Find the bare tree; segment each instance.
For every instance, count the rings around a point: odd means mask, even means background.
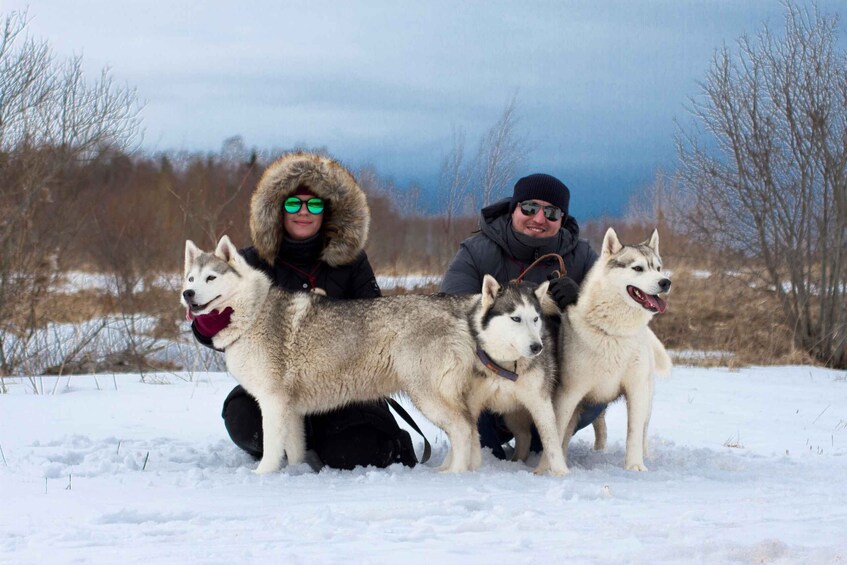
[[[460,129],[453,129],[452,146],[442,164],[439,182],[439,190],[444,206],[444,225],[448,250],[452,256],[457,242],[455,232],[456,218],[471,213],[491,203],[492,199],[504,193],[513,179],[527,152],[525,141],[516,135],[517,123],[517,98],[515,94],[507,103],[499,119],[480,139],[475,157],[469,161],[465,158],[465,132]]]
[[[444,231],[448,244],[454,243],[455,235],[455,217],[461,213],[468,196],[469,186],[474,174],[474,164],[465,162],[465,134],[463,130],[454,128],[452,136],[452,147],[442,163],[440,174],[438,190],[444,204]]]
[[[12,12],[0,19],[0,375],[10,373],[21,363],[6,345],[28,340],[35,329],[37,308],[46,295],[55,272],[55,257],[74,235],[74,218],[44,218],[45,214],[62,210],[75,196],[62,181],[70,166],[94,159],[105,150],[127,148],[136,138],[139,130],[138,107],[135,91],[115,85],[107,69],[95,81],[87,81],[84,75],[80,56],[59,63],[47,43],[27,37],[26,30],[28,21],[26,12]]]
[[[796,345],[832,367],[847,368],[847,310],[844,291],[847,284],[847,78],[847,55],[834,47],[838,32],[838,18],[785,3],[785,30],[778,36],[765,26],[754,38],[741,37],[734,53],[725,47],[717,51],[698,98],[692,100],[690,110],[701,128],[685,133],[681,127],[677,139],[683,185],[689,204],[684,212],[684,225],[688,232],[737,262],[736,269],[745,274],[751,283],[773,290],[781,302],[785,320],[793,328]]]
[[[481,197],[482,208],[492,202],[493,198],[504,195],[510,183],[515,177],[527,154],[527,148],[524,140],[516,134],[518,121],[517,110],[517,94],[507,102],[499,119],[486,133],[481,140],[477,157],[479,181],[476,193]]]

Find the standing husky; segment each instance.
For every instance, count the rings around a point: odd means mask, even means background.
[[[478,344],[477,356],[481,362],[475,368],[476,377],[468,398],[468,404],[475,422],[484,408],[503,414],[508,422],[515,418],[531,418],[535,422],[545,451],[549,453],[551,459],[550,470],[555,476],[567,473],[551,398],[557,381],[555,354],[551,336],[543,322],[544,314],[559,314],[559,309],[547,293],[549,283],[511,283],[502,288],[491,275],[484,275],[483,282],[480,315],[473,318],[472,328]],[[529,446],[529,420],[527,420],[525,437],[519,438],[518,445],[525,446],[527,453],[516,457],[525,461]],[[518,336],[529,336],[529,354],[516,345],[523,345],[523,341],[515,341]]]
[[[639,245],[622,245],[613,229],[609,228],[605,235],[600,256],[582,284],[578,301],[563,313],[560,334],[560,361],[561,383],[554,400],[557,420],[565,454],[579,416],[578,407],[582,401],[603,404],[625,396],[628,416],[625,464],[627,470],[645,471],[644,458],[647,429],[652,407],[654,373],[665,374],[670,371],[671,361],[662,344],[648,326],[654,314],[665,312],[666,302],[660,295],[670,291],[671,282],[662,272],[658,232],[654,230],[649,240]],[[546,469],[546,458],[542,458],[539,471]]]
[[[265,274],[247,264],[227,236],[222,237],[214,253],[205,253],[188,240],[185,249],[185,279],[181,301],[195,316],[227,308],[233,309],[229,325],[212,338],[214,347],[225,350],[227,368],[261,406],[263,431],[263,457],[256,471],[262,474],[279,470],[284,453],[290,464],[302,463],[305,450],[303,415],[329,410],[352,402],[372,399],[404,391],[427,418],[447,432],[452,448],[442,469],[453,472],[467,471],[480,465],[481,457],[476,421],[468,405],[476,374],[485,370],[476,354],[477,343],[484,344],[491,357],[506,363],[541,353],[538,336],[525,324],[514,323],[514,330],[505,334],[486,316],[497,308],[497,298],[491,290],[481,296],[431,296],[409,295],[359,300],[335,301],[313,293],[290,293],[273,286]],[[552,470],[562,472],[565,460],[558,461],[554,451]]]

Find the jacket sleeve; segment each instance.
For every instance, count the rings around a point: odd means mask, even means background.
[[[441,292],[449,294],[476,294],[480,292],[482,287],[482,276],[470,252],[463,243],[451,262],[442,280],[440,288]]]
[[[364,251],[356,262],[354,266],[350,284],[350,294],[349,298],[373,298],[381,296],[381,291],[378,284],[372,267]]]
[[[568,264],[568,258],[566,258],[566,264],[568,272],[568,276],[577,283],[581,284],[588,272],[597,260],[599,256],[590,246],[587,240],[580,240],[573,256],[572,263]]]

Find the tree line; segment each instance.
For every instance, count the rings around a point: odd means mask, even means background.
[[[838,18],[786,2],[783,29],[767,28],[716,50],[711,65],[686,109],[693,123],[677,129],[678,166],[638,194],[630,217],[660,227],[664,250],[684,248],[745,280],[750,285],[776,296],[796,346],[829,366],[847,367],[847,57],[836,45],[839,29]],[[83,76],[80,57],[59,62],[46,43],[26,36],[27,13],[12,13],[0,18],[0,368],[4,361],[3,336],[32,333],[58,272],[82,268],[119,274],[129,290],[156,271],[178,269],[184,238],[210,243],[226,232],[240,245],[249,244],[248,217],[250,194],[274,152],[246,151],[240,138],[232,138],[216,153],[165,152],[147,155],[136,147],[142,120],[135,90],[115,84],[107,70],[91,81]],[[528,151],[519,131],[518,103],[513,95],[496,122],[469,151],[462,130],[454,131],[452,146],[446,148],[438,188],[442,211],[437,215],[422,214],[416,207],[419,187],[398,187],[371,165],[353,170],[368,195],[373,218],[367,253],[380,272],[442,272],[462,239],[475,230],[477,209],[508,192]],[[603,230],[588,225],[585,234]]]

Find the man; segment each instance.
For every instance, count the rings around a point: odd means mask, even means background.
[[[501,285],[516,278],[534,261],[547,253],[557,253],[564,261],[568,276],[551,280],[549,292],[562,309],[576,301],[580,284],[598,256],[585,239],[579,239],[579,228],[575,219],[568,214],[570,195],[569,189],[558,178],[545,174],[532,174],[517,181],[511,198],[505,198],[481,209],[480,232],[463,241],[442,280],[441,291],[450,294],[468,294],[480,292],[483,276],[490,273]],[[478,424],[482,446],[490,448],[497,458],[506,459],[502,444],[512,438],[501,417],[486,411],[481,415]],[[552,276],[559,267],[558,261],[552,258],[537,265],[524,276],[524,280],[540,283]],[[577,429],[587,426],[605,409],[605,405],[584,407]],[[533,427],[533,451],[540,451],[540,441]],[[553,322],[552,328],[557,334],[558,324]]]

